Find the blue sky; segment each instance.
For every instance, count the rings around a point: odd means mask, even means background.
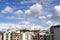
[[[12,29],[10,30],[14,29],[12,30],[21,29],[25,29],[23,28],[29,29],[48,29],[51,27],[49,26],[60,24],[60,0],[0,0],[0,30]],[[19,24],[23,24],[23,27],[21,25]],[[28,27],[28,25],[29,25],[29,26]],[[31,26],[31,27],[30,28],[30,26]],[[33,26],[34,26],[34,27],[33,28]],[[10,29],[10,27],[11,27],[11,28]]]

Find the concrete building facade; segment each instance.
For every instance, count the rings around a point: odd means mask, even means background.
[[[0,40],[3,40],[3,34],[4,33],[0,32]]]
[[[44,30],[43,32],[44,32],[41,36],[40,31],[41,30],[19,30],[12,32],[13,31],[8,31],[4,32],[4,40],[49,40],[49,35],[46,35]]]
[[[3,39],[6,40],[11,40],[11,31],[7,31],[3,33],[3,37],[4,35]]]
[[[60,40],[60,25],[55,25],[57,26],[52,26],[50,29],[51,37],[50,35],[50,40]]]
[[[23,32],[22,35],[22,40],[33,40],[32,33],[33,32]]]
[[[17,32],[12,32],[11,35],[11,40],[22,40],[22,35],[20,31],[15,31]]]

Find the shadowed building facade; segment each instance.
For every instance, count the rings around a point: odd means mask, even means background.
[[[50,29],[50,31],[51,37],[50,35],[50,40],[60,40],[60,25],[54,25],[56,26],[52,26]]]
[[[3,32],[0,32],[0,40],[3,40]]]
[[[22,40],[22,35],[20,31],[15,31],[17,32],[12,32],[11,35],[11,40]]]

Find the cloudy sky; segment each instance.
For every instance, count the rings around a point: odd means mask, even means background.
[[[0,31],[3,31],[8,29],[12,30],[25,29],[33,30],[36,29],[36,30],[39,29],[45,29],[45,30],[50,28],[50,26],[60,24],[60,0],[0,0]]]

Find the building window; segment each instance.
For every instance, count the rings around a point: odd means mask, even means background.
[[[6,38],[8,38],[8,32],[6,35]]]

